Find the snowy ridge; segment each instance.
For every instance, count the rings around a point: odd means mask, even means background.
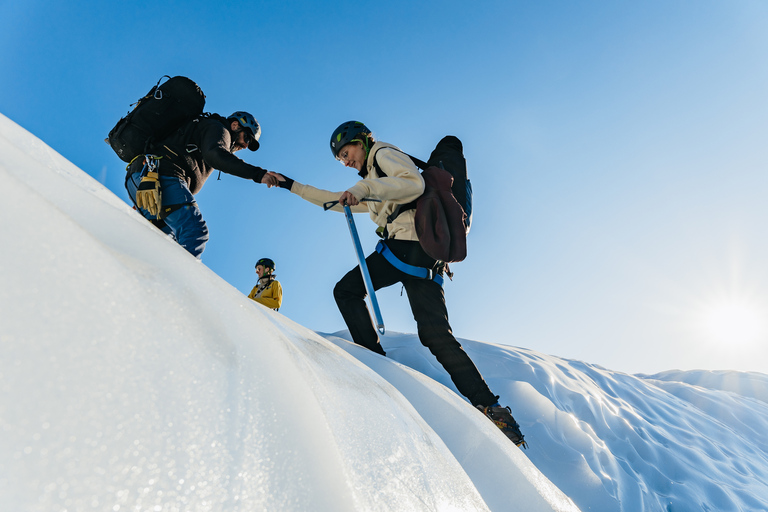
[[[584,510],[613,510],[632,511],[655,510],[768,510],[768,404],[755,399],[767,377],[761,374],[738,372],[669,372],[668,378],[709,381],[709,389],[676,381],[660,381],[658,377],[634,376],[525,349],[460,340],[502,402],[510,405],[530,445],[525,454],[544,474]],[[455,390],[448,377],[413,334],[385,337],[384,347],[389,357],[414,368]],[[725,380],[731,389],[740,389],[746,396],[718,389]],[[336,334],[348,338],[347,332]]]
[[[0,115],[0,236],[3,241],[0,279],[0,511],[103,510],[220,511],[241,510],[354,510],[635,511],[768,510],[768,408],[765,375],[730,372],[674,372],[634,376],[525,349],[466,340],[461,342],[504,405],[510,405],[531,448],[524,452],[511,445],[497,429],[457,394],[446,373],[413,334],[390,334],[383,339],[387,359],[349,343],[347,332],[320,335],[252,302],[149,225],[119,199],[31,135]]]

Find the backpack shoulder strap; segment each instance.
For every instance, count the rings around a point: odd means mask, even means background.
[[[412,161],[418,168],[422,170],[426,170],[430,165],[427,163],[397,148],[386,146],[389,148],[400,152],[409,157]],[[387,175],[381,169],[376,159],[378,151],[374,154],[374,158],[373,163],[377,173],[381,177],[386,177]],[[378,150],[383,149],[382,147]]]
[[[426,170],[426,169],[431,166],[427,163],[417,158],[406,153],[403,153],[411,159],[418,168],[422,170]]]
[[[373,165],[376,172],[378,178],[387,177],[387,175],[381,168],[376,159],[378,152],[381,148],[379,148],[373,155]]]
[[[391,223],[402,213],[406,211],[416,209],[418,198],[408,203],[398,205],[393,212],[387,218],[387,222]],[[387,146],[389,149],[393,149],[402,153],[409,157],[417,167],[423,170],[427,169],[429,165],[421,160],[408,154],[398,148]],[[381,147],[373,154],[373,162],[374,168],[379,178],[386,177],[388,176],[381,168],[376,159],[377,154]]]

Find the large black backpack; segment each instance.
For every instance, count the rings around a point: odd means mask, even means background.
[[[200,116],[203,112],[205,101],[205,95],[197,84],[189,78],[181,76],[171,77],[164,75],[148,93],[137,101],[132,111],[118,121],[105,140],[112,148],[121,160],[129,163],[138,156],[151,152],[154,143],[161,141],[188,122]],[[169,79],[161,84],[164,78]]]
[[[422,170],[422,176],[425,181],[425,191],[420,197],[410,203],[402,205],[388,217],[388,222],[392,222],[399,214],[408,210],[415,209],[415,227],[420,244],[426,253],[434,259],[450,263],[464,260],[466,256],[466,236],[469,232],[472,216],[472,187],[468,178],[462,143],[457,137],[449,135],[441,139],[426,162],[410,155],[411,160]],[[377,174],[381,177],[386,175],[379,166],[374,155],[373,161]]]

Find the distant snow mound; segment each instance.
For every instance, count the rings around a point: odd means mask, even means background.
[[[754,372],[720,371],[696,370],[689,371],[671,370],[652,375],[642,375],[643,378],[672,382],[681,382],[708,389],[726,391],[748,398],[752,398],[768,404],[768,375]]]

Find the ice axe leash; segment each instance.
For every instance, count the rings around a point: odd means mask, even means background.
[[[367,266],[359,237],[350,207],[343,204],[343,208],[349,229],[352,238],[364,283],[371,305],[374,315],[378,332],[383,336],[385,333],[385,328],[381,313]],[[324,211],[327,211],[340,202],[336,201],[331,201],[323,204]],[[377,201],[379,200],[366,198],[361,201]]]

